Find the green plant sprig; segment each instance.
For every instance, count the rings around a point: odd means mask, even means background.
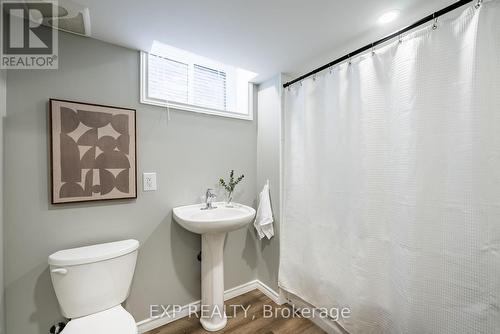
[[[232,193],[238,183],[243,180],[244,176],[243,174],[237,178],[235,180],[234,175],[234,170],[232,170],[231,169],[229,177],[230,176],[229,182],[227,182],[222,178],[220,178],[219,183],[227,192]]]

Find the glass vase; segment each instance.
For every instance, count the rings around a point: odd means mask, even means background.
[[[232,198],[232,192],[227,192],[226,204],[224,205],[227,207],[233,207]]]

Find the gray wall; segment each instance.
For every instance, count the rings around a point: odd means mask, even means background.
[[[3,162],[4,164],[3,155],[3,122],[6,110],[6,84],[7,72],[4,70],[0,70],[0,334],[3,334],[5,329],[4,324],[4,314],[5,310],[4,299],[4,254],[3,231]]]
[[[258,276],[260,280],[278,293],[279,242],[280,206],[280,151],[281,107],[281,75],[278,75],[259,85],[258,90],[258,116],[257,157],[257,178],[258,192],[269,178],[270,183],[270,192],[275,222],[274,223],[275,236],[269,240],[265,238],[260,242],[258,255],[259,259],[258,264]]]
[[[147,318],[150,304],[185,304],[200,298],[200,263],[195,259],[200,247],[200,237],[180,228],[171,218],[171,207],[198,202],[207,187],[216,185],[217,179],[232,168],[247,175],[234,200],[252,205],[256,196],[256,122],[231,119],[172,110],[172,120],[167,122],[165,109],[139,104],[139,53],[90,39],[64,34],[60,34],[59,70],[10,71],[7,80],[7,116],[5,120],[5,274],[8,334],[47,333],[52,321],[60,317],[47,266],[47,256],[59,249],[128,238],[137,238],[142,244],[131,294],[126,306],[138,321]],[[138,129],[138,163],[139,181],[142,172],[157,171],[159,191],[145,193],[139,190],[137,200],[53,206],[49,204],[49,179],[47,102],[50,97],[137,108]],[[226,289],[256,279],[260,244],[255,239],[255,232],[250,228],[229,234],[225,248]]]

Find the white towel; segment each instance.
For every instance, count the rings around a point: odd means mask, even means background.
[[[254,222],[254,226],[261,240],[265,235],[269,240],[274,236],[273,219],[269,189],[269,181],[267,181],[266,185],[265,185],[259,196],[259,205],[257,210],[256,217]]]

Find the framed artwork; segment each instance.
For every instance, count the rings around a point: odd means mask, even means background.
[[[117,199],[129,199],[137,197],[136,136],[136,114],[134,109],[116,107],[62,100],[50,99],[51,141],[52,204]]]

